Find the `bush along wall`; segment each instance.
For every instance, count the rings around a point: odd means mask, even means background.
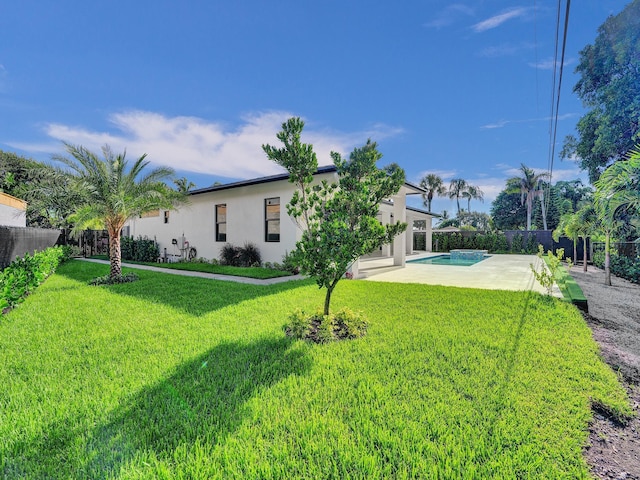
[[[502,233],[484,233],[468,232],[460,233],[456,232],[450,233],[438,233],[433,233],[433,243],[434,251],[441,252],[448,252],[453,249],[474,249],[487,250],[491,253],[507,253],[509,249],[505,235]]]
[[[121,252],[122,260],[128,260],[140,262],[156,262],[160,256],[159,247],[155,241],[139,237],[135,239],[132,237],[122,237],[121,242]]]
[[[41,252],[37,252],[32,255],[26,254],[22,257],[16,259],[0,273],[0,312],[5,313],[23,301],[25,297],[31,293],[49,276],[54,273],[59,264],[70,258],[71,254],[71,248],[67,246],[55,246]]]
[[[640,283],[640,257],[629,257],[618,255],[612,252],[610,264],[611,273],[619,277],[624,278],[634,283]],[[594,253],[593,262],[596,267],[604,269],[605,254],[602,250]]]

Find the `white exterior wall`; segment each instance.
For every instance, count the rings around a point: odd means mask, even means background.
[[[21,227],[26,227],[26,210],[27,204],[23,201],[4,193],[0,192],[0,225],[4,226]]]
[[[177,211],[170,211],[168,224],[164,224],[164,211],[158,217],[138,218],[128,222],[129,234],[135,238],[141,236],[156,240],[159,244],[161,256],[167,247],[167,255],[180,255],[180,250],[172,245],[172,239],[177,239],[180,247],[182,234],[191,247],[196,247],[197,256],[208,259],[219,258],[221,249],[227,242],[238,247],[250,242],[257,246],[264,262],[281,262],[284,254],[293,250],[302,233],[291,217],[287,215],[286,205],[291,199],[296,187],[286,180],[281,180],[207,192],[189,196],[190,204],[182,207]],[[265,242],[265,198],[280,197],[280,242]],[[226,242],[217,242],[215,238],[215,206],[219,204],[226,204],[227,209]],[[321,174],[314,177],[316,181],[332,178],[333,174]]]

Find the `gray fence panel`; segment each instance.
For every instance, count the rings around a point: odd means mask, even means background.
[[[27,253],[32,254],[36,251],[42,251],[56,244],[58,238],[60,234],[60,230],[25,227],[16,227],[0,226],[0,269],[4,269],[15,259],[23,256]]]

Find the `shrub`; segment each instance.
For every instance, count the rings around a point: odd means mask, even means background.
[[[613,251],[610,256],[610,267],[611,273],[621,278],[624,278],[634,283],[640,283],[640,257],[633,258],[620,255]],[[594,266],[604,269],[605,257],[605,251],[599,251],[594,253],[593,258],[593,262]]]
[[[222,247],[220,255],[220,263],[224,265],[243,267],[261,266],[261,255],[257,246],[252,243],[247,243],[242,247],[238,247],[227,243]]]
[[[49,276],[54,273],[59,264],[69,259],[72,252],[69,247],[55,246],[41,252],[37,252],[32,255],[26,254],[22,258],[18,258],[0,273],[0,312],[4,313],[18,304]]]
[[[237,266],[239,254],[239,247],[235,246],[231,244],[227,243],[222,247],[220,255],[220,264],[225,265]]]
[[[548,270],[545,266],[545,262],[541,262],[541,270],[537,271],[533,264],[530,264],[530,268],[535,278],[541,285],[547,289],[547,294],[550,295],[552,294],[553,285],[555,281],[556,273],[561,264],[564,257],[564,249],[558,248],[555,255],[550,249],[548,252]],[[540,260],[543,260],[543,256],[544,250],[542,245],[539,245],[537,255]]]
[[[526,248],[525,246],[526,253],[533,254],[535,254],[539,249],[539,245],[537,241],[536,235],[532,234],[528,234],[526,242]]]
[[[288,336],[298,339],[308,340],[317,343],[326,343],[339,340],[360,338],[366,334],[367,324],[361,313],[354,312],[347,308],[343,308],[334,314],[328,315],[323,315],[320,311],[310,316],[300,309],[290,315],[289,322],[285,327],[285,331]]]
[[[109,285],[127,283],[133,282],[138,280],[139,278],[135,273],[131,272],[114,277],[107,275],[95,278],[89,281],[89,285]]]
[[[522,234],[518,233],[513,236],[511,244],[511,249],[510,249],[512,253],[523,253],[524,251],[523,246],[524,248],[524,238]]]
[[[277,266],[277,269],[281,269],[289,272],[295,275],[299,273],[300,269],[299,265],[297,263],[293,254],[289,252],[285,252],[285,254],[282,258],[282,264]]]
[[[245,243],[245,245],[239,249],[240,255],[240,266],[260,266],[262,262],[260,252],[258,248],[255,244],[251,243]]]
[[[121,237],[121,254],[122,260],[128,260],[142,262],[156,262],[160,255],[159,248],[155,241],[143,238],[140,236],[136,239],[129,237]]]

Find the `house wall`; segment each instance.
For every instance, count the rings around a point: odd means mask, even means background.
[[[7,226],[22,227],[26,227],[26,211],[27,203],[16,198],[10,195],[0,192],[0,225]]]
[[[281,262],[284,254],[293,250],[302,233],[293,220],[287,215],[286,205],[291,199],[296,187],[286,180],[282,180],[208,192],[189,196],[190,204],[181,208],[177,211],[170,211],[168,223],[164,223],[164,211],[160,211],[157,217],[137,218],[128,222],[129,234],[134,237],[145,236],[158,242],[161,254],[166,250],[168,255],[180,256],[179,247],[182,243],[182,235],[189,242],[189,246],[197,248],[197,256],[209,259],[219,258],[221,249],[226,243],[241,246],[250,241],[259,248],[263,262]],[[265,198],[280,197],[280,242],[266,242],[265,237]],[[226,241],[215,241],[215,206],[219,204],[227,204],[227,232]],[[325,174],[314,177],[316,181],[332,178],[333,174]],[[172,245],[172,239],[178,240],[178,247]]]

